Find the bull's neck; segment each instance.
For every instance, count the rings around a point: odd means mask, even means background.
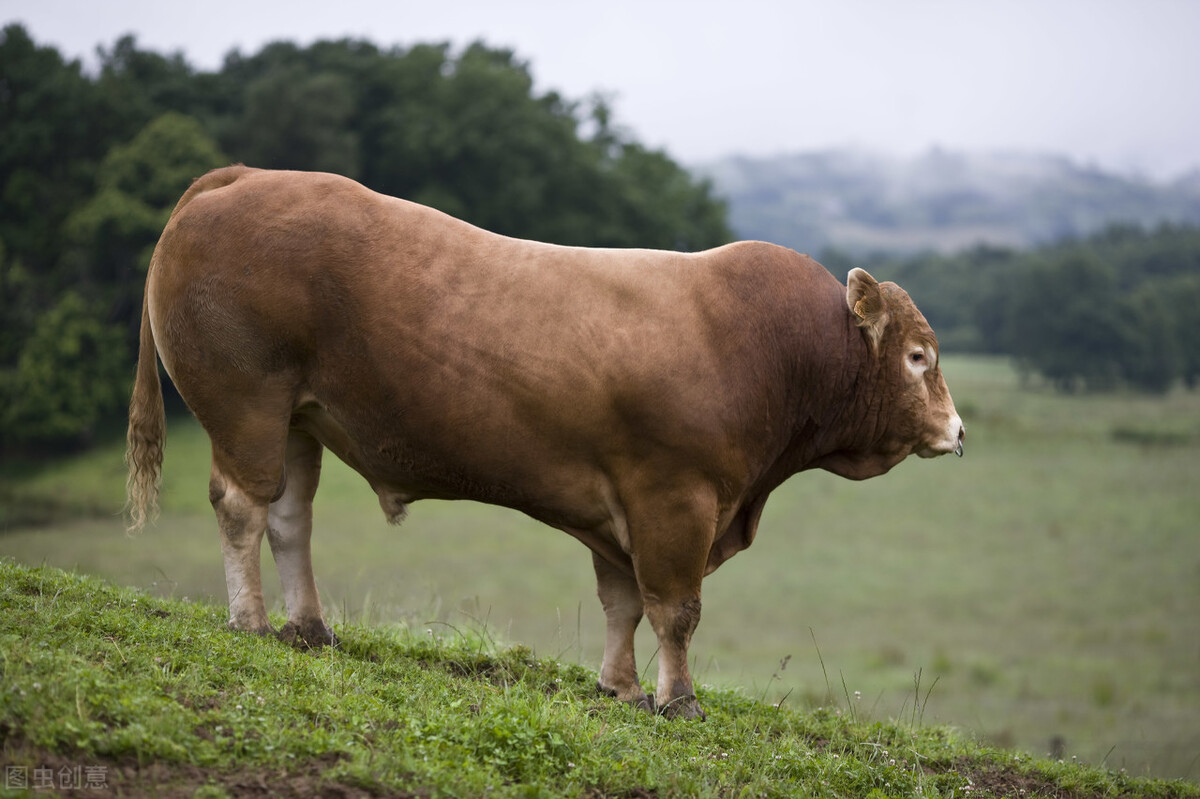
[[[884,452],[881,444],[886,432],[885,394],[877,360],[864,337],[847,312],[837,335],[829,336],[829,347],[816,368],[796,383],[800,392],[793,417],[792,436],[781,464],[788,471],[781,479],[803,470],[822,468],[851,479],[863,479],[885,473],[899,460]]]

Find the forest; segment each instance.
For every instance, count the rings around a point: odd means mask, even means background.
[[[530,66],[512,52],[477,43],[459,49],[440,43],[386,48],[358,40],[271,44],[251,55],[231,51],[218,72],[195,71],[182,56],[142,50],[131,35],[99,50],[99,68],[87,70],[13,23],[0,36],[0,451],[53,452],[85,447],[106,424],[119,423],[131,386],[144,274],[157,237],[178,197],[196,175],[226,163],[338,172],[381,192],[432,206],[498,233],[572,245],[699,250],[733,240],[727,205],[709,181],[695,176],[663,151],[647,148],[615,120],[611,104],[600,94],[578,100],[536,90]],[[837,276],[856,264],[907,287],[950,351],[1008,354],[1062,390],[1106,390],[1123,387],[1162,393],[1183,380],[1190,388],[1200,376],[1200,300],[1200,230],[1183,225],[1144,227],[1112,226],[1098,235],[1024,251],[979,247],[959,253],[855,258],[828,248],[819,257]]]

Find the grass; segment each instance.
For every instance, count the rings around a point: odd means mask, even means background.
[[[705,723],[669,722],[598,696],[594,671],[534,655],[528,648],[496,648],[485,629],[346,625],[338,648],[309,653],[266,639],[224,631],[222,606],[156,597],[94,578],[0,559],[0,758],[9,774],[67,774],[86,767],[98,786],[117,794],[174,796],[313,795],[557,797],[858,796],[871,797],[1054,796],[1198,797],[1195,784],[1133,778],[1111,770],[1031,759],[978,745],[953,730],[906,721],[874,722],[837,707],[806,711],[766,704],[735,690],[701,690],[710,717]]]
[[[1023,388],[1005,361],[946,358],[947,379],[968,425],[966,458],[906,462],[885,477],[857,484],[822,473],[801,474],[784,485],[768,503],[757,542],[706,580],[703,619],[692,645],[698,681],[805,712],[837,703],[860,720],[915,719],[914,675],[921,674],[920,717],[928,724],[948,724],[993,745],[1147,775],[1198,779],[1200,766],[1200,548],[1200,394],[1178,391],[1160,399],[1132,395],[1062,396],[1034,385]],[[579,544],[516,513],[469,503],[418,502],[402,528],[387,527],[367,485],[329,457],[318,497],[314,546],[319,586],[337,625],[421,625],[428,620],[485,628],[495,640],[523,643],[540,656],[593,667],[599,664],[604,632],[588,557]],[[224,589],[214,522],[207,503],[208,443],[196,425],[174,418],[169,424],[163,518],[156,528],[133,540],[124,535],[119,517],[124,476],[119,443],[34,473],[8,465],[0,492],[0,552],[27,564],[72,568],[146,590],[151,595],[223,603]],[[654,637],[642,629],[638,641],[640,665],[653,675]],[[51,526],[17,523],[28,506],[58,517]],[[263,574],[275,577],[266,553]]]

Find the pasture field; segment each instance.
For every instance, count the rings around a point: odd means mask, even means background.
[[[84,791],[89,795],[189,797],[277,796],[489,797],[623,799],[631,797],[867,797],[871,799],[1046,797],[1149,799],[1200,799],[1200,786],[1186,781],[1147,780],[1109,769],[1029,758],[977,744],[951,729],[916,721],[874,722],[837,709],[802,710],[765,704],[734,690],[698,689],[709,715],[705,722],[669,721],[597,695],[595,670],[540,657],[523,647],[501,648],[467,630],[431,634],[401,626],[342,625],[343,644],[309,653],[276,641],[222,631],[224,607],[148,596],[145,592],[48,567],[29,568],[0,557],[0,762],[5,776],[0,796]]]
[[[837,706],[866,719],[918,719],[953,726],[987,743],[1159,777],[1200,779],[1200,392],[1177,391],[1163,398],[1122,395],[1063,396],[1035,386],[1023,388],[1006,360],[946,357],[943,371],[968,428],[965,459],[909,460],[885,476],[857,484],[818,472],[796,475],[768,501],[756,543],[706,579],[703,617],[691,649],[698,684],[739,688],[748,696],[799,708]],[[538,655],[597,668],[604,637],[588,554],[577,542],[514,512],[470,503],[416,502],[402,527],[389,527],[366,483],[328,456],[316,505],[314,549],[319,587],[335,625],[392,623],[438,630],[473,629],[496,641],[530,646]],[[208,442],[194,422],[169,420],[163,517],[139,538],[126,537],[120,517],[124,475],[119,442],[38,472],[6,465],[0,492],[0,555],[95,574],[160,596],[224,602],[224,585],[214,520],[207,502]],[[639,663],[652,680],[654,638],[645,624],[638,641]],[[282,608],[272,563],[263,546],[268,595]]]

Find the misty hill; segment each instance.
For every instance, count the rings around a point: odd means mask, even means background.
[[[1106,172],[1093,166],[1082,166],[1063,156],[1013,153],[968,154],[935,149],[912,159],[892,158],[849,148],[762,158],[734,156],[699,166],[695,172],[712,180],[717,193],[730,201],[730,222],[739,238],[768,240],[815,254],[830,246],[853,253],[875,251],[903,253],[929,249],[947,253],[982,243],[1012,247],[1025,247],[1088,234],[1117,221],[1153,226],[1165,221],[1200,224],[1200,169],[1168,183]]]

